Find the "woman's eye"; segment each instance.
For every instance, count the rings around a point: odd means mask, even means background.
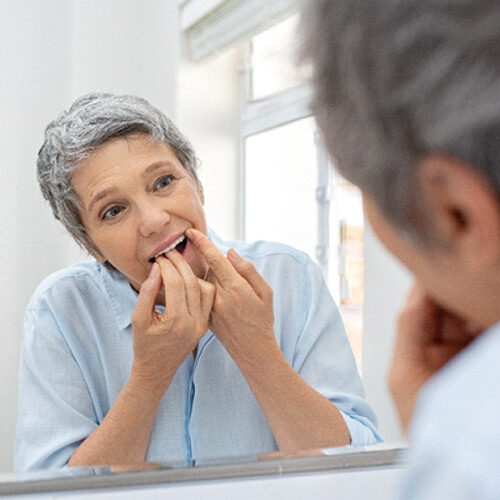
[[[102,219],[111,219],[117,216],[122,210],[123,209],[119,206],[113,206],[104,212]]]
[[[169,175],[161,178],[156,182],[155,187],[156,190],[162,189],[166,187],[172,182],[173,178],[171,175]]]

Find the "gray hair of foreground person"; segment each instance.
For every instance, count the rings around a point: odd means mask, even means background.
[[[198,160],[189,141],[165,115],[142,98],[126,95],[115,95],[103,93],[91,93],[78,98],[67,111],[63,111],[45,130],[45,140],[38,154],[37,166],[39,183],[44,197],[49,201],[55,217],[62,223],[78,244],[91,253],[98,254],[97,250],[87,235],[79,211],[81,205],[71,185],[71,177],[93,151],[112,139],[138,133],[147,135],[152,142],[161,142],[167,144],[194,179],[198,180],[197,174]]]
[[[326,144],[341,174],[370,196],[386,219],[404,235],[418,244],[427,245],[433,243],[430,221],[426,217],[416,177],[418,160],[432,154],[446,155],[466,163],[481,173],[500,199],[500,10],[498,0],[312,0],[304,11],[301,28],[304,41],[301,59],[312,63],[315,92],[313,107]]]

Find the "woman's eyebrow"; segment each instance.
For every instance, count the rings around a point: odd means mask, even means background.
[[[118,191],[118,189],[114,187],[110,187],[103,190],[94,195],[91,199],[86,212],[90,213],[95,205],[100,201],[110,195],[116,194]],[[150,165],[143,171],[142,176],[143,178],[146,177],[155,171],[162,168],[167,167],[178,168],[173,162],[169,161],[162,161],[164,160],[155,162]]]
[[[176,168],[175,164],[173,162],[169,161],[161,160],[163,161],[158,161],[153,163],[146,168],[142,173],[142,177],[146,177],[156,170],[166,167],[172,167]]]
[[[110,195],[112,195],[118,192],[117,188],[113,187],[112,187],[99,191],[99,192],[91,198],[87,210],[88,213],[90,213],[95,205],[100,201]]]

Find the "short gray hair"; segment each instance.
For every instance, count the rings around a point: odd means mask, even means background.
[[[112,139],[139,133],[148,135],[152,142],[161,142],[167,144],[176,155],[186,170],[198,181],[197,172],[198,160],[189,141],[165,115],[142,98],[128,95],[117,95],[95,92],[83,96],[76,100],[68,110],[63,112],[46,127],[44,142],[38,154],[37,166],[39,183],[44,197],[49,201],[55,216],[82,247],[92,253],[99,253],[87,234],[80,215],[80,202],[71,185],[71,177],[89,155],[93,151]]]
[[[387,219],[404,234],[418,243],[430,242],[429,223],[421,207],[415,167],[418,160],[431,153],[444,154],[462,160],[484,176],[500,198],[500,9],[498,0],[312,0],[303,14],[302,31],[305,38],[302,57],[312,62],[315,93],[313,106],[328,149],[336,161],[338,170],[370,196]]]

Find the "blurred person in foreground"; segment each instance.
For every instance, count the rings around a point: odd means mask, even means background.
[[[340,173],[363,190],[365,215],[383,244],[413,273],[416,281],[398,321],[398,331],[389,383],[404,428],[410,439],[410,471],[403,488],[402,499],[426,499],[500,498],[500,427],[497,421],[500,409],[500,2],[487,0],[314,0],[307,6],[302,25],[305,40],[303,56],[312,63],[315,92],[313,107],[327,147]]]
[[[287,453],[310,448],[370,444],[380,441],[375,416],[368,404],[341,319],[318,267],[303,253],[285,245],[266,242],[223,241],[207,225],[204,209],[204,192],[197,173],[198,160],[190,143],[164,114],[139,97],[94,93],[82,97],[48,125],[38,159],[38,180],[55,216],[94,260],[77,263],[46,278],[36,290],[26,310],[20,370],[19,405],[16,437],[15,470],[76,466],[131,465],[146,461],[190,464],[215,458],[281,451]]]

